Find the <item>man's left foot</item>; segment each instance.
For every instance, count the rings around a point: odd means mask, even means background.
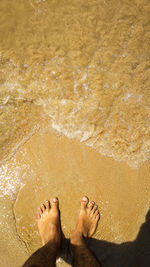
[[[42,243],[44,245],[49,242],[53,243],[59,247],[60,247],[61,239],[61,227],[60,218],[59,203],[58,198],[54,197],[51,201],[46,200],[44,204],[42,204],[38,210],[37,215],[37,223],[39,232],[41,237]]]

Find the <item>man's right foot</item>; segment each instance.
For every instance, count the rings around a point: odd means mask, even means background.
[[[82,197],[81,201],[80,199],[81,204],[77,220],[77,223],[74,231],[71,238],[71,243],[74,244],[78,244],[82,243],[82,238],[85,237],[92,237],[92,236],[95,232],[97,228],[98,222],[100,218],[100,213],[99,213],[97,205],[92,201],[88,204],[89,201],[87,197]]]
[[[58,198],[54,197],[55,198],[51,199],[51,203],[48,199],[44,204],[42,204],[38,210],[37,215],[37,223],[39,232],[41,237],[42,243],[44,245],[49,242],[54,243],[58,246],[56,247],[60,247],[61,237],[61,224],[60,219],[59,202]]]

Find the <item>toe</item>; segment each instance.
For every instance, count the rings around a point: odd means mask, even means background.
[[[96,218],[96,217],[99,213],[99,211],[97,209],[94,214],[95,218]]]
[[[41,207],[38,209],[39,212],[40,218],[43,212],[41,208]]]
[[[96,211],[98,207],[99,206],[95,205],[92,210],[92,214],[94,214]]]
[[[51,199],[51,205],[53,209],[58,209],[59,205],[59,201],[57,197],[53,197],[55,198]]]
[[[43,212],[44,212],[46,208],[44,204],[42,204],[40,208],[43,214]]]
[[[86,208],[89,201],[88,197],[84,196],[85,197],[82,197],[80,201],[81,203],[81,208]]]
[[[38,220],[41,218],[41,212],[40,207],[37,211],[37,216],[36,216]]]
[[[45,201],[46,210],[49,210],[50,208],[50,201],[48,200]]]
[[[96,217],[96,218],[97,223],[100,219],[100,215],[99,213]]]
[[[95,201],[90,201],[89,205],[88,206],[89,210],[92,210],[95,203],[93,202]]]

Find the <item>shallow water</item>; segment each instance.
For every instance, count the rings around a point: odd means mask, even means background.
[[[101,153],[120,161],[125,161],[133,168],[138,167],[146,160],[150,158],[150,95],[148,79],[149,75],[149,49],[148,44],[149,34],[148,29],[149,25],[148,0],[118,1],[97,0],[93,1],[71,0],[54,0],[50,1],[46,0],[1,0],[0,5],[0,131],[1,162],[8,158],[24,142],[40,128],[50,126],[67,137],[77,139],[96,149]]]

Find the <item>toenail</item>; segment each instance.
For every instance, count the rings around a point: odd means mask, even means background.
[[[82,199],[83,201],[87,201],[88,200],[87,197],[83,197]]]
[[[53,198],[53,202],[55,203],[59,200],[57,198]]]

